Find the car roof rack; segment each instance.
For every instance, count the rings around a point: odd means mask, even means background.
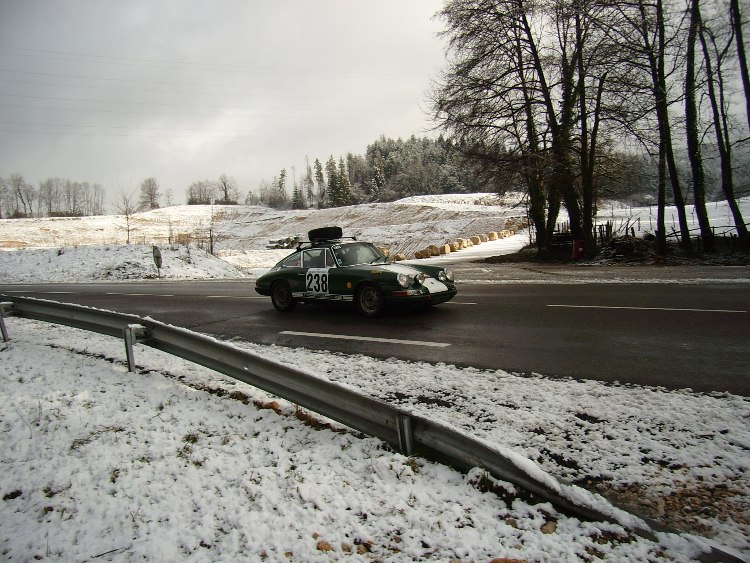
[[[340,227],[334,226],[311,229],[308,233],[309,241],[298,241],[297,250],[302,249],[303,245],[311,245],[308,247],[314,247],[320,244],[335,242],[347,239],[357,241],[356,237],[343,237],[343,231]]]
[[[337,239],[317,239],[313,241],[299,241],[297,245],[296,250],[302,250],[304,245],[305,248],[312,248],[326,244],[348,240],[357,241],[356,237],[341,237]]]

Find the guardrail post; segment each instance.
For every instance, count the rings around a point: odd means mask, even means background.
[[[397,425],[399,445],[399,449],[406,455],[412,455],[414,451],[414,438],[412,424],[412,420],[410,416],[405,414],[399,414],[397,417]]]
[[[133,344],[139,341],[142,341],[146,339],[148,333],[147,328],[142,325],[133,324],[127,326],[124,330],[124,335],[128,368],[128,373],[136,373],[136,369],[133,351]]]
[[[2,302],[0,305],[0,331],[2,332],[3,342],[8,342],[9,338],[8,334],[4,320],[6,316],[6,307],[12,311],[14,304],[11,302]]]

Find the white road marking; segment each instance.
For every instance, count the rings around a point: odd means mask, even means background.
[[[43,294],[76,294],[76,292],[68,291],[35,291],[15,290],[10,290],[6,293],[25,293],[38,294],[36,293]]]
[[[104,295],[115,296],[135,296],[158,297],[175,297],[175,294],[161,294],[139,293],[134,293],[112,292],[108,292]]]
[[[204,297],[208,298],[212,298],[217,299],[221,298],[234,299],[268,299],[267,297],[261,296],[241,296],[221,295],[210,295]]]
[[[140,293],[112,292],[106,292],[102,295],[113,296],[134,296],[157,297],[176,297],[176,294],[162,294]],[[83,293],[74,291],[37,291],[11,290],[6,292],[7,293],[47,294],[51,295],[64,294],[78,295]],[[209,295],[202,297],[209,298],[244,299],[257,299],[262,300],[268,298],[263,296],[243,296],[221,295]]]
[[[566,308],[579,308],[602,309],[644,310],[647,311],[667,311],[690,312],[730,313],[741,314],[749,312],[744,310],[708,309],[686,308],[643,307],[623,306],[610,306],[588,305],[574,305],[552,304],[548,304],[547,307]]]
[[[319,333],[302,332],[292,331],[281,331],[280,334],[299,336],[303,336],[334,339],[362,341],[411,345],[431,347],[447,347],[451,345],[450,343],[432,342],[408,340],[394,339],[373,337],[346,335]]]
[[[450,305],[476,305],[479,303],[471,302],[462,302],[450,301],[445,303],[444,304]]]

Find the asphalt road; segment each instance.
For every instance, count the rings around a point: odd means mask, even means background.
[[[253,281],[112,283],[69,285],[0,285],[0,293],[32,296],[146,316],[225,339],[239,339],[258,343],[433,362],[545,375],[708,391],[724,391],[750,397],[750,286],[746,281],[717,280],[686,284],[666,283],[558,283],[531,283],[511,280],[499,285],[486,283],[499,278],[498,270],[482,268],[483,279],[459,283],[459,295],[451,302],[427,310],[389,311],[382,318],[366,320],[346,306],[300,306],[293,313],[279,314],[267,298],[255,294]],[[464,277],[478,277],[467,270]]]

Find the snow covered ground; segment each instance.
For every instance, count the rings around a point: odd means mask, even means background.
[[[491,481],[479,468],[465,475],[438,464],[395,453],[376,439],[360,437],[336,425],[319,428],[294,406],[212,372],[146,347],[135,348],[140,374],[127,374],[120,341],[25,319],[8,319],[12,341],[0,345],[1,371],[0,424],[4,444],[0,485],[0,552],[5,560],[34,560],[282,561],[389,560],[487,561],[500,557],[529,561],[687,561],[696,558],[707,542],[697,537],[658,533],[656,541],[644,540],[616,524],[583,522],[559,513],[547,503],[534,504],[509,484]],[[509,373],[239,344],[262,355],[314,370],[323,378],[348,385],[450,423],[491,442],[511,447],[560,476],[609,482],[648,497],[668,512],[678,496],[713,497],[711,511],[697,514],[702,533],[748,556],[747,485],[750,404],[743,398],[514,376]]]
[[[206,279],[231,278],[260,274],[288,254],[289,250],[268,250],[268,241],[297,236],[304,238],[310,229],[328,225],[341,225],[347,235],[370,241],[412,258],[416,250],[507,228],[519,233],[511,237],[465,249],[453,254],[427,259],[432,263],[457,264],[484,257],[515,252],[529,243],[528,231],[523,229],[525,211],[518,205],[519,195],[510,195],[500,198],[493,194],[464,194],[443,196],[418,196],[384,204],[372,204],[320,210],[283,211],[251,206],[176,206],[137,214],[131,220],[130,245],[126,245],[127,235],[125,219],[121,216],[0,220],[0,251],[0,279],[8,283],[43,282],[79,282],[109,280],[155,279],[159,274],[165,279]],[[597,222],[612,221],[616,232],[623,233],[633,227],[638,234],[653,231],[656,210],[648,207],[634,208],[611,202],[601,206]],[[711,203],[708,210],[717,233],[727,232],[732,222],[725,203]],[[158,246],[163,256],[163,269],[158,273],[152,257],[152,245]],[[218,260],[206,252],[209,234],[213,239]],[[739,201],[745,217],[750,216],[749,196]],[[667,221],[674,221],[675,211],[667,208]],[[693,226],[697,223],[691,211],[689,218]]]
[[[178,245],[161,247],[160,251],[162,258],[162,269],[157,269],[154,260],[152,247],[144,245],[124,245],[120,246],[79,246],[59,250],[47,249],[31,249],[0,253],[0,279],[7,283],[49,282],[53,283],[156,279],[160,276],[166,279],[201,279],[242,277],[247,275],[230,264],[201,250]]]
[[[585,523],[558,513],[548,504],[534,504],[508,484],[489,482],[480,469],[464,475],[437,464],[394,453],[377,440],[356,436],[340,427],[315,429],[293,405],[212,372],[145,347],[136,346],[139,375],[126,374],[122,341],[28,320],[7,319],[12,341],[0,345],[0,430],[4,449],[0,477],[0,553],[3,559],[215,561],[445,560],[486,561],[499,557],[533,561],[684,561],[694,559],[707,540],[664,534],[649,542],[614,524]],[[235,343],[243,347],[442,421],[529,458],[552,476],[578,483],[674,526],[729,547],[743,559],[750,559],[750,399],[734,396],[521,376],[503,372]],[[217,221],[222,261],[195,247],[160,243],[164,279],[230,278],[258,274],[290,251],[264,249],[268,239],[300,234],[313,227],[337,223],[367,239],[408,248],[502,228],[506,220],[523,214],[486,194],[449,197],[426,196],[389,204],[320,211],[286,212],[240,207]],[[0,252],[0,280],[5,283],[152,279],[157,276],[151,244],[216,221],[216,209],[183,207],[142,214],[140,245],[122,245],[119,218],[0,221],[0,247],[24,249]],[[517,250],[528,240],[522,234],[432,260],[454,261]],[[608,209],[630,226],[637,211],[644,230],[649,210]],[[727,210],[714,206],[717,218]]]

